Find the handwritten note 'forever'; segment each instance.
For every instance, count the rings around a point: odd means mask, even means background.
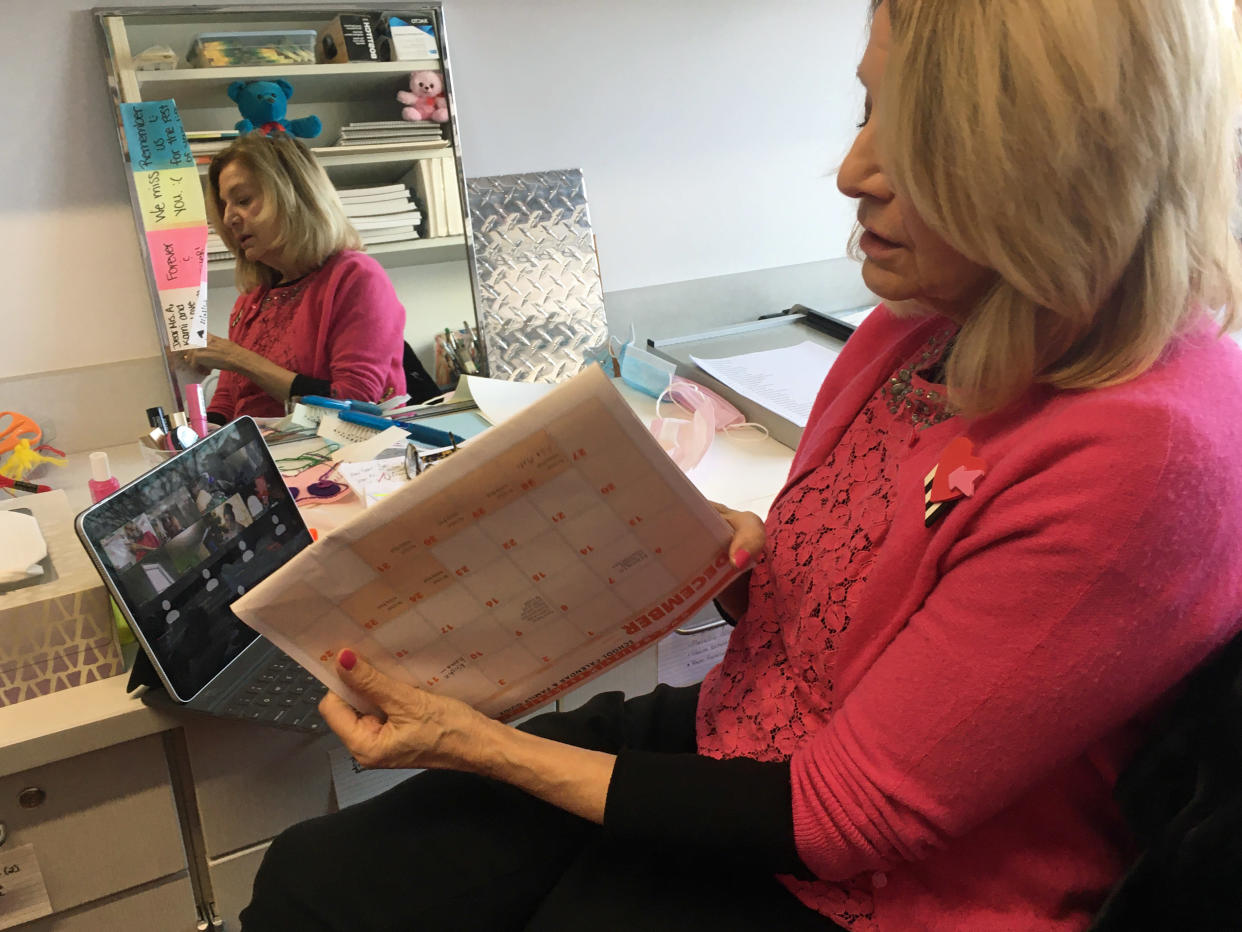
[[[201,182],[174,100],[160,100],[121,104],[122,119],[144,234],[170,350],[177,351],[206,345],[207,313],[206,215]]]

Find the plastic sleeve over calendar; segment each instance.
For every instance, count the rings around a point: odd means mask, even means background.
[[[361,653],[388,675],[460,699],[505,722],[547,703],[653,644],[690,617],[739,574],[727,558],[731,528],[672,462],[600,371],[593,367],[513,417],[472,440],[462,450],[303,551],[232,606],[236,614],[362,711],[376,711],[336,675],[336,655],[345,646]]]

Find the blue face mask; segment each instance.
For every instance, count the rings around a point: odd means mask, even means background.
[[[622,380],[632,387],[654,398],[659,398],[669,387],[676,370],[676,364],[660,358],[635,343],[634,330],[632,326],[630,342],[622,347],[620,355],[620,372]]]

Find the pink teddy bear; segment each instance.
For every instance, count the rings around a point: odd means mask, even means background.
[[[402,118],[408,121],[423,121],[448,122],[449,116],[446,99],[443,95],[443,83],[440,74],[434,71],[416,71],[410,75],[410,91],[398,91],[397,98],[401,103],[406,105],[402,111]]]

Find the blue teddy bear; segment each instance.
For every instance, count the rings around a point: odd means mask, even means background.
[[[233,81],[228,88],[228,95],[235,102],[244,118],[235,124],[235,129],[242,133],[258,130],[266,134],[279,131],[286,131],[297,137],[310,138],[320,135],[322,128],[322,121],[314,115],[291,120],[285,119],[287,103],[293,92],[292,85],[283,79],[272,80]]]

